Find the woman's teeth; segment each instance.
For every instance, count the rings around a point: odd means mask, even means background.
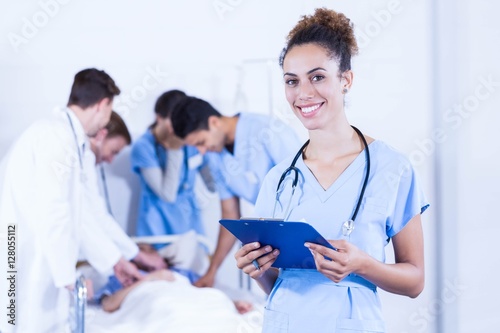
[[[305,113],[310,113],[314,111],[319,108],[321,104],[319,104],[309,107],[301,108],[302,112]]]

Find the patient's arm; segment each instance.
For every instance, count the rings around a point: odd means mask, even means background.
[[[120,290],[111,295],[107,295],[103,296],[101,302],[103,310],[107,312],[113,312],[120,308],[121,304],[129,293],[135,288],[142,283],[146,281],[153,281],[158,280],[173,281],[175,278],[173,274],[170,270],[163,269],[155,271],[144,276],[143,280],[135,282],[131,285]]]
[[[136,287],[140,284],[144,282],[142,281],[138,281],[129,286],[122,289],[111,295],[104,295],[101,302],[103,310],[107,312],[113,312],[118,309],[121,305],[126,296]]]

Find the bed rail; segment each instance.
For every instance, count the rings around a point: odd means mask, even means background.
[[[170,243],[177,241],[180,237],[185,234],[177,234],[175,235],[167,235],[147,236],[131,237],[132,240],[137,243],[153,244]],[[211,252],[213,251],[213,244],[209,241],[207,237],[202,235],[196,234],[196,240],[205,247]]]
[[[73,292],[72,293],[72,305],[70,311],[70,325],[72,333],[85,333],[85,312],[87,304],[87,290],[86,283],[85,279],[83,275],[79,275],[79,276],[76,280]]]

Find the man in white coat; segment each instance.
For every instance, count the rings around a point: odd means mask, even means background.
[[[71,91],[67,108],[55,115],[54,119],[37,122],[28,128],[11,148],[3,163],[3,180],[0,186],[0,215],[1,231],[16,230],[14,246],[15,262],[8,265],[10,290],[9,294],[2,289],[0,297],[1,307],[10,306],[7,317],[4,313],[0,318],[0,331],[4,333],[16,332],[29,333],[59,333],[68,331],[70,292],[76,277],[75,267],[80,250],[92,265],[102,273],[113,270],[119,280],[128,285],[141,277],[135,266],[125,259],[116,245],[105,233],[97,232],[98,221],[92,218],[91,195],[86,187],[90,168],[94,168],[88,138],[93,136],[109,122],[112,107],[113,97],[120,92],[111,77],[103,71],[95,69],[86,69],[76,74]]]
[[[88,185],[91,192],[90,196],[94,203],[95,213],[93,218],[98,220],[104,232],[108,234],[119,248],[124,257],[135,262],[141,268],[148,271],[167,268],[165,261],[156,251],[143,251],[136,245],[115,220],[112,212],[108,190],[103,163],[111,163],[121,150],[131,143],[132,139],[127,127],[124,121],[119,114],[113,111],[108,124],[93,137],[89,138],[91,150],[95,156],[96,173],[90,173]],[[100,176],[101,191],[99,191],[97,178],[95,178]]]

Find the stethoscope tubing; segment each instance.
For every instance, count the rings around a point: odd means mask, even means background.
[[[294,173],[292,184],[292,191],[291,196],[286,209],[283,219],[286,220],[288,216],[289,211],[291,204],[292,198],[295,192],[296,187],[298,184],[299,174],[300,170],[295,165],[297,161],[302,154],[304,150],[310,142],[308,139],[299,150],[292,161],[290,165],[282,174],[279,180],[276,190],[276,198],[273,211],[273,218],[276,210],[276,206],[279,200],[280,188],[288,174],[292,172]],[[365,153],[367,166],[365,175],[360,193],[356,204],[355,209],[351,217],[350,221],[354,222],[356,218],[363,199],[369,178],[370,174],[370,163],[371,161],[369,149],[367,142],[364,136],[360,130],[354,126],[350,125],[356,132],[362,141],[364,146]]]

